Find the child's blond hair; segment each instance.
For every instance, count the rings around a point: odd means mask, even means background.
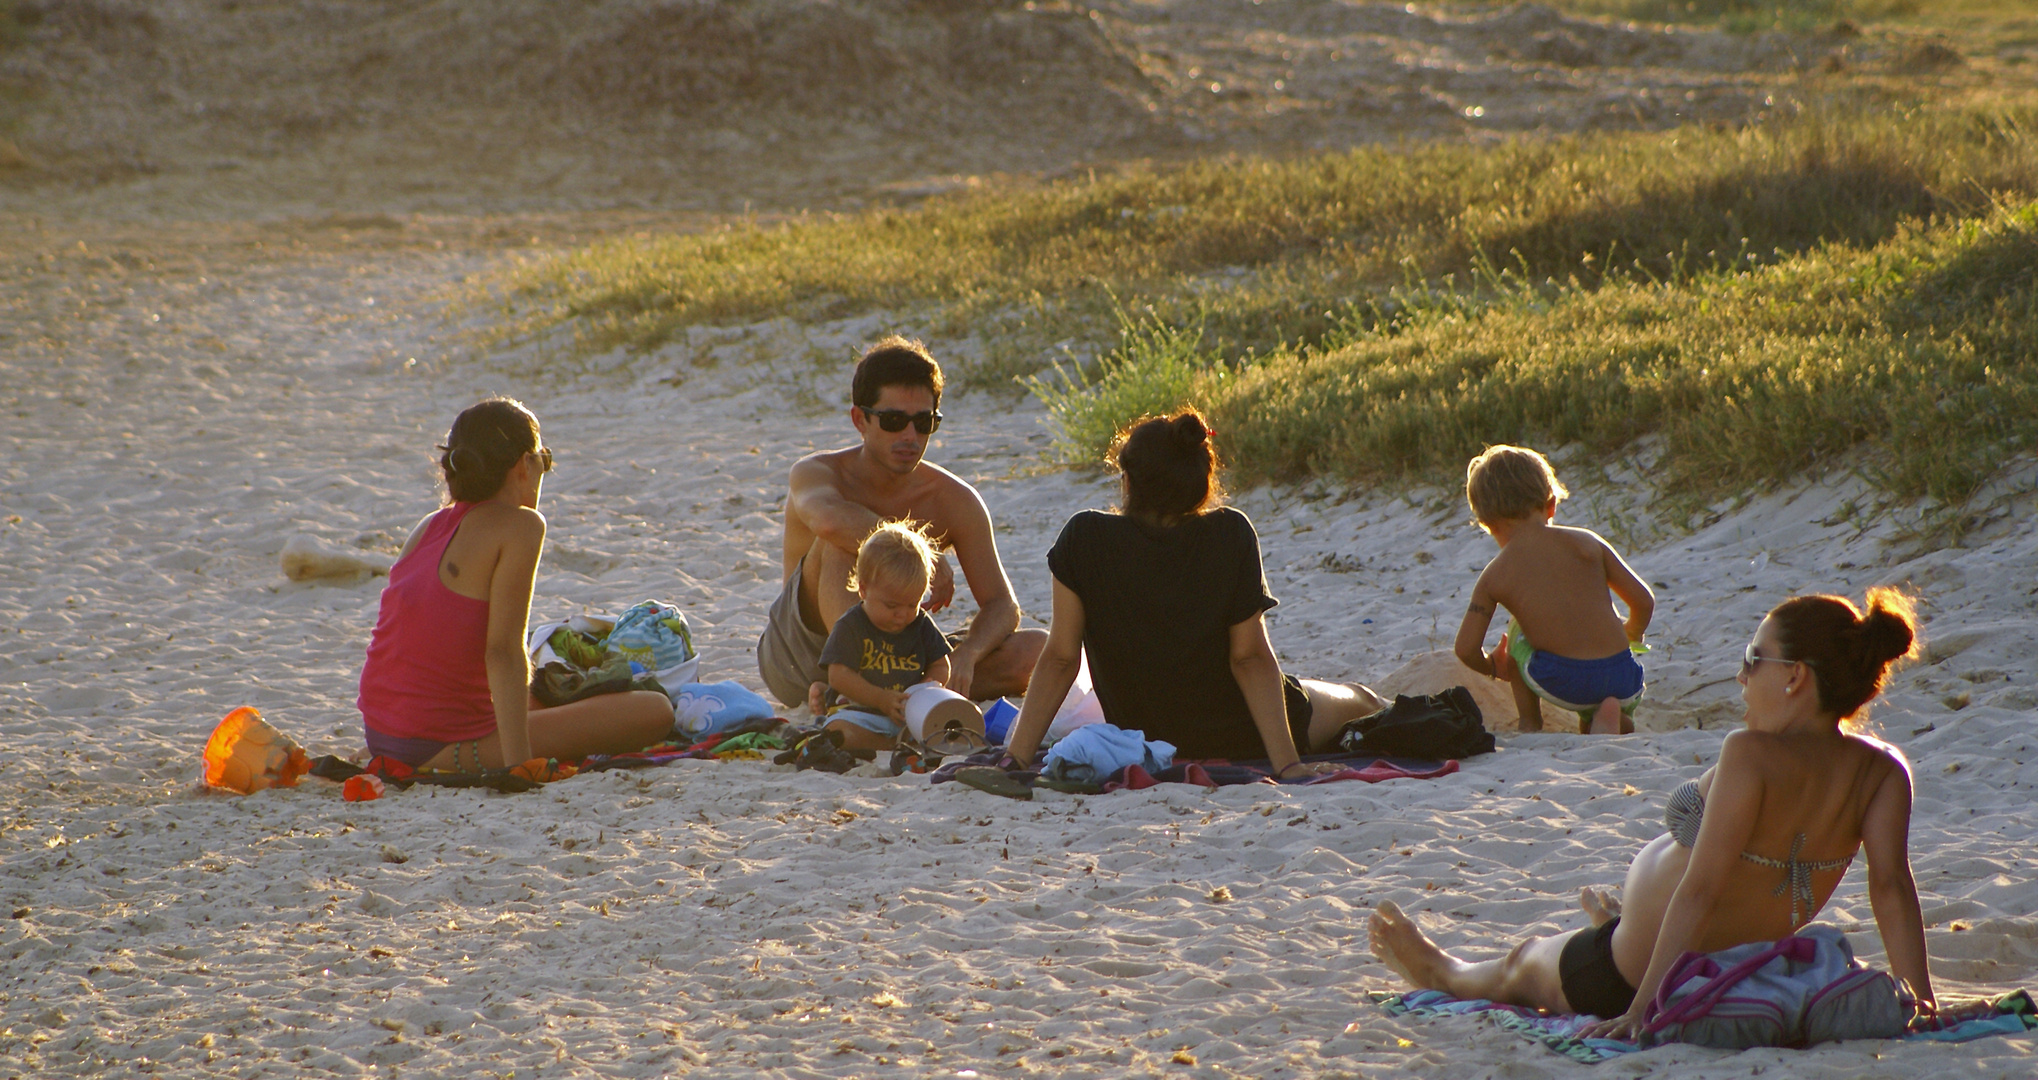
[[[1568,490],[1558,479],[1550,463],[1541,453],[1529,448],[1502,444],[1490,446],[1468,464],[1465,490],[1466,497],[1476,519],[1483,524],[1525,518],[1538,511],[1553,498],[1561,500],[1569,496]]]
[[[907,521],[896,520],[881,523],[860,545],[854,570],[848,583],[850,589],[861,592],[864,582],[880,580],[906,585],[918,584],[924,592],[933,575],[937,553],[922,527]]]

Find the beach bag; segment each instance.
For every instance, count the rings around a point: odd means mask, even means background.
[[[1347,753],[1435,760],[1460,759],[1494,751],[1496,744],[1494,736],[1485,729],[1480,709],[1467,688],[1459,685],[1439,694],[1418,696],[1398,695],[1391,707],[1345,724],[1338,743]]]
[[[1673,965],[1645,1014],[1643,1046],[1675,1041],[1725,1049],[1808,1046],[1833,1040],[1902,1037],[1916,1005],[1894,977],[1856,961],[1843,932],[1828,926],[1811,926],[1794,936],[1775,942],[1757,942],[1709,954],[1685,952]]]
[[[528,634],[527,645],[534,666],[541,667],[549,663],[559,662],[584,670],[599,668],[607,657],[603,642],[614,626],[613,620],[584,614],[573,616],[565,620],[542,623]]]
[[[628,661],[620,657],[613,657],[594,669],[584,669],[562,661],[553,661],[535,669],[529,693],[542,707],[555,707],[592,697],[650,687],[638,685],[639,680],[655,686],[655,680],[634,675]]]
[[[684,614],[675,607],[653,600],[645,600],[631,607],[617,618],[604,643],[608,654],[625,658],[655,677],[668,691],[696,681],[700,662]]]

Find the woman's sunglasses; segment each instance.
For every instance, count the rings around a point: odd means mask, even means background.
[[[883,431],[891,433],[901,432],[910,423],[918,433],[925,435],[937,431],[943,418],[939,410],[910,413],[903,410],[874,410],[859,406],[867,418],[875,420]]]
[[[1778,657],[1767,657],[1757,654],[1754,644],[1750,643],[1745,647],[1741,669],[1743,676],[1752,671],[1757,663],[1764,661],[1795,664],[1801,662]]]
[[[554,467],[554,458],[550,449],[541,447],[531,453],[538,458],[540,465],[540,474],[550,473]]]

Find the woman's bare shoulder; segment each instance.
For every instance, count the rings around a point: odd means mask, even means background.
[[[546,520],[540,512],[531,507],[494,502],[486,502],[474,506],[463,523],[463,527],[471,527],[478,530],[481,536],[508,544],[542,542],[546,532]]]
[[[1907,757],[1899,748],[1878,737],[1862,732],[1851,732],[1843,735],[1854,752],[1863,756],[1869,769],[1873,774],[1870,779],[1871,783],[1879,783],[1892,772],[1900,772],[1908,779],[1912,770]]]

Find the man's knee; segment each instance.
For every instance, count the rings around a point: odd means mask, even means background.
[[[1037,629],[1014,630],[990,657],[996,661],[1001,672],[1023,683],[1029,679],[1032,670],[1047,641],[1047,632]]]
[[[834,621],[857,600],[847,585],[854,568],[854,557],[823,541],[817,540],[806,557],[802,560],[800,589],[801,613],[809,628],[823,635],[832,629]]]

